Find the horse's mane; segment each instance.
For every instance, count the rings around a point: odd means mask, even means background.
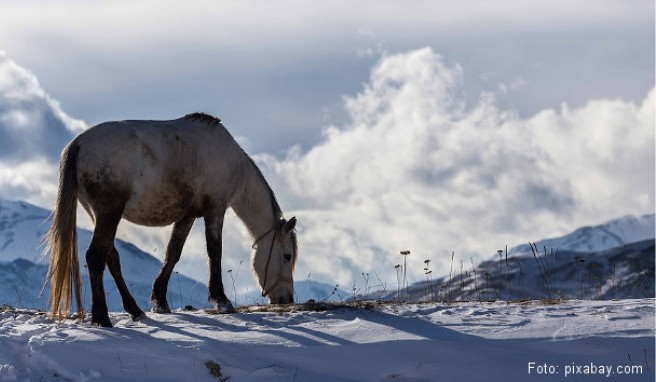
[[[277,222],[283,219],[283,213],[277,201],[276,195],[266,180],[261,171],[252,158],[244,151],[244,154],[252,166],[256,173],[268,190],[270,194],[272,210],[273,210],[275,221]],[[297,237],[295,228],[291,233],[291,243],[293,247],[293,267],[295,267],[297,259],[298,247]]]
[[[209,126],[217,126],[221,123],[220,119],[212,115],[200,112],[196,112],[194,113],[188,114],[182,117],[182,118],[186,120],[198,122],[203,123]]]
[[[258,177],[263,183],[266,187],[270,195],[272,208],[276,221],[284,217],[281,208],[278,203],[275,193],[269,185],[267,181],[259,168],[251,157],[242,149],[245,155],[249,162],[252,166]]]

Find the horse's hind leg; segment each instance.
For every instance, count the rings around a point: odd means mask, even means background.
[[[171,313],[170,309],[166,299],[168,284],[171,274],[180,257],[182,249],[195,219],[193,218],[187,218],[175,223],[173,229],[169,243],[167,247],[165,261],[161,270],[154,282],[151,296],[151,300],[153,304],[152,312],[159,313]]]
[[[132,296],[129,291],[122,275],[119,256],[118,257],[118,252],[114,246],[107,257],[107,266],[115,282],[121,296],[124,308],[132,317],[135,321],[145,317],[145,313],[141,310]]]
[[[105,327],[111,327],[112,325],[109,319],[103,284],[103,273],[109,255],[114,249],[113,243],[118,224],[121,218],[122,212],[109,214],[96,214],[96,225],[90,245],[86,253],[86,260],[88,268],[90,280],[92,299],[92,324],[96,324]]]

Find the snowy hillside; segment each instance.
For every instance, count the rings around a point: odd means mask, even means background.
[[[474,266],[463,262],[454,263],[450,274],[437,278],[416,283],[403,290],[387,290],[383,293],[379,292],[371,293],[361,298],[414,301],[449,300],[472,300],[564,298],[589,299],[633,298],[654,297],[654,263],[655,253],[654,230],[654,214],[639,217],[624,217],[598,226],[581,228],[565,236],[541,241],[535,244],[534,250],[527,244],[498,253],[488,260]]]
[[[128,314],[110,313],[115,328],[99,328],[71,321],[56,324],[33,312],[7,310],[0,313],[0,380],[95,381],[350,381],[558,381],[563,380],[654,381],[654,299],[612,301],[576,301],[553,305],[538,302],[524,303],[393,304],[365,309],[349,307],[325,311],[312,311],[298,306],[287,312],[245,311],[232,315],[212,315],[203,311],[181,312],[166,315],[152,314],[143,322],[132,322]]]
[[[50,211],[22,202],[15,202],[0,200],[0,304],[6,304],[17,307],[45,309],[48,293],[48,289],[41,295],[41,290],[47,269],[47,259],[39,260],[42,248],[40,243],[44,233],[49,228],[47,220]],[[120,254],[123,274],[133,296],[142,309],[149,310],[151,305],[149,301],[152,284],[162,265],[161,261],[131,244],[117,239],[116,246]],[[175,272],[172,276],[167,297],[172,308],[188,305],[204,308],[207,304],[207,289],[205,285]],[[122,302],[109,272],[105,272],[104,279],[108,306],[111,311],[123,311]],[[78,228],[78,243],[81,255],[80,261],[84,275],[84,252],[91,240],[91,232]],[[90,309],[90,293],[86,277],[83,281],[83,299],[85,308]]]
[[[509,256],[507,260],[503,256],[499,259],[482,262],[473,269],[469,267],[461,273],[459,269],[450,277],[442,277],[430,283],[418,283],[411,286],[401,298],[413,301],[436,300],[504,300],[556,298],[589,299],[609,299],[654,297],[654,239],[602,251],[585,253],[569,251],[555,251],[540,249],[537,257]]]

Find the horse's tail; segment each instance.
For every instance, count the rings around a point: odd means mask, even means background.
[[[62,319],[69,314],[73,293],[76,301],[78,316],[83,319],[84,315],[80,293],[81,285],[76,226],[76,216],[78,192],[77,175],[77,159],[80,146],[74,142],[65,147],[60,160],[60,175],[56,206],[53,212],[52,224],[45,237],[46,245],[45,254],[50,253],[49,269],[46,283],[50,283],[49,303],[51,318]]]

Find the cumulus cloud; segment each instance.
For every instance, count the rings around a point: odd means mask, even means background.
[[[654,211],[654,89],[639,103],[616,100],[595,100],[575,109],[564,105],[556,110],[544,110],[527,119],[500,107],[492,94],[482,93],[476,105],[465,105],[465,69],[427,48],[383,57],[371,71],[370,78],[359,93],[343,99],[349,122],[325,127],[320,143],[308,150],[293,148],[284,159],[265,154],[255,156],[280,199],[287,216],[298,215],[301,253],[297,276],[301,280],[311,273],[311,279],[338,283],[344,287],[362,280],[361,273],[375,273],[386,283],[397,282],[393,266],[400,261],[399,250],[410,249],[410,273],[420,280],[424,259],[430,258],[436,274],[448,273],[451,252],[466,262],[491,255],[499,248],[562,233],[584,224],[590,224],[630,213],[637,214]],[[58,153],[70,139],[87,125],[67,116],[50,96],[41,88],[34,75],[0,54],[0,192],[3,198],[27,200],[51,208],[56,191]],[[229,213],[224,230],[224,269],[239,270],[235,289],[256,288],[246,265],[250,246],[249,238],[233,213]],[[205,242],[200,221],[188,240],[178,270],[203,280],[206,274]],[[123,223],[119,229],[119,235],[162,259],[170,229],[143,229]]]
[[[4,52],[0,52],[0,170],[0,189],[4,198],[26,200],[42,204],[52,200],[56,192],[57,170],[57,161],[61,150],[71,138],[86,128],[84,122],[72,118],[63,112],[57,101],[53,99],[41,88],[35,75],[9,59]]]
[[[463,261],[488,256],[506,244],[514,245],[630,213],[639,214],[654,211],[654,89],[638,104],[615,100],[597,100],[577,109],[545,110],[525,120],[511,110],[500,110],[491,94],[481,94],[478,106],[465,108],[463,92],[464,72],[460,66],[448,64],[442,56],[427,48],[383,57],[373,69],[368,82],[360,93],[343,101],[351,120],[346,125],[325,127],[322,143],[305,152],[295,148],[282,160],[266,155],[258,156],[287,206],[294,208],[301,227],[301,268],[327,280],[345,283],[361,279],[360,272],[374,272],[395,280],[393,266],[400,261],[399,251],[408,248],[414,253],[408,259],[417,279],[422,277],[423,260],[430,258],[439,268],[436,273],[447,273],[452,251]]]

